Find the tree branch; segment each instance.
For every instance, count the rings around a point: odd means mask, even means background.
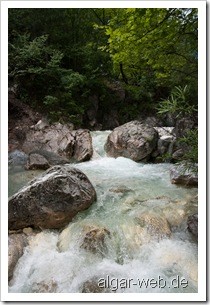
[[[104,16],[104,12],[103,10],[103,19],[99,16],[97,12],[95,10],[91,8],[91,10],[97,18],[102,24],[102,25],[106,25],[105,20],[102,20],[105,19]]]
[[[176,9],[172,9],[170,13],[166,13],[168,14],[162,19],[164,20],[161,21],[154,27],[148,31],[143,35],[141,36],[139,40],[140,40],[150,33],[155,30],[169,18],[173,13]]]

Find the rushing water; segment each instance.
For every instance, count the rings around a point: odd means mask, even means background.
[[[169,171],[172,164],[150,164],[138,163],[122,157],[116,159],[106,157],[103,147],[109,131],[103,132],[93,132],[94,157],[91,161],[69,166],[75,166],[86,174],[97,191],[97,201],[87,210],[78,214],[63,232],[45,230],[30,239],[29,246],[25,248],[24,255],[20,258],[14,273],[14,277],[10,284],[9,292],[98,292],[98,284],[111,287],[111,292],[197,292],[197,244],[186,229],[186,222],[187,216],[197,211],[197,203],[195,199],[197,188],[183,188],[170,183]],[[93,251],[83,246],[86,234],[92,229],[101,230],[105,233],[96,248],[93,242]],[[167,220],[170,224],[171,234],[170,234]],[[150,223],[149,227],[145,224]],[[14,172],[12,176],[14,181]]]

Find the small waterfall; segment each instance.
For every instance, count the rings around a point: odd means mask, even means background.
[[[175,292],[186,293],[197,292],[197,245],[186,228],[186,222],[188,215],[197,211],[196,188],[184,188],[171,184],[169,174],[170,164],[150,164],[138,163],[122,157],[116,159],[105,157],[104,144],[110,131],[92,132],[95,155],[91,161],[67,166],[77,167],[89,177],[97,192],[97,201],[89,209],[78,214],[68,226],[61,232],[46,230],[30,238],[29,246],[25,248],[24,255],[20,258],[14,273],[14,277],[10,284],[9,292],[31,293],[46,292],[68,293],[73,292],[138,292],[143,293],[158,292],[171,293]],[[180,286],[180,281],[185,284]]]
[[[93,131],[95,132],[91,132],[93,148],[93,155],[92,159],[94,159],[106,156],[106,153],[104,149],[104,145],[108,136],[111,132],[112,131],[102,131],[104,132],[98,131]]]

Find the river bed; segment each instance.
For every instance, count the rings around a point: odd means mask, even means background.
[[[83,292],[152,293],[150,292],[172,293],[197,292],[197,257],[198,250],[197,243],[188,231],[186,223],[188,215],[197,212],[197,188],[187,188],[171,184],[169,175],[171,164],[166,163],[152,164],[138,163],[122,157],[116,159],[107,157],[104,151],[103,146],[110,131],[92,132],[94,151],[94,155],[92,161],[64,166],[77,167],[87,175],[97,192],[97,200],[89,209],[78,214],[62,233],[55,230],[46,230],[31,238],[29,245],[25,248],[24,255],[20,258],[15,270],[13,279],[10,284],[9,291],[22,293],[55,292],[60,293]],[[109,232],[104,241],[106,250],[102,253],[98,252],[94,253],[81,247],[84,231],[89,227],[102,228]],[[14,193],[28,181],[40,172],[27,172],[20,169],[15,171],[11,169],[9,175],[10,194]],[[148,229],[145,219],[151,223]],[[101,286],[100,292],[97,287]]]

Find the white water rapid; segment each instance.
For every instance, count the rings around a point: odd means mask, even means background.
[[[59,293],[84,292],[99,292],[99,285],[101,291],[124,293],[128,292],[147,293],[155,292],[172,293],[188,293],[197,292],[197,244],[187,229],[186,223],[187,217],[197,211],[196,188],[186,188],[170,184],[169,170],[172,165],[167,163],[157,164],[150,164],[138,163],[122,157],[116,159],[106,157],[103,146],[110,131],[92,132],[94,149],[94,156],[91,161],[77,164],[65,165],[77,167],[87,175],[97,192],[97,201],[87,210],[78,214],[62,233],[52,230],[46,230],[30,238],[30,243],[26,248],[16,267],[13,279],[10,283],[9,292],[17,292],[21,293],[32,292],[55,292]],[[88,245],[81,247],[88,230],[100,228],[104,232],[99,249],[95,251],[89,251]]]

